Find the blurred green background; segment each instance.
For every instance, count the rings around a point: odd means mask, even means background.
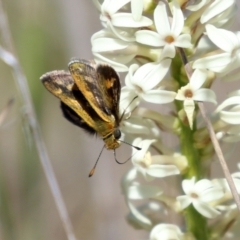
[[[71,219],[77,238],[89,240],[146,239],[147,233],[135,230],[126,223],[125,216],[128,212],[120,187],[120,180],[123,175],[131,166],[130,162],[124,165],[119,165],[115,163],[112,152],[104,151],[94,176],[89,180],[88,175],[103,145],[102,141],[90,136],[64,119],[59,107],[59,101],[44,88],[39,79],[41,75],[49,71],[67,69],[68,63],[72,57],[91,59],[91,49],[90,38],[92,34],[101,29],[98,13],[91,0],[74,0],[64,1],[44,0],[40,1],[22,0],[3,0],[3,6],[8,18],[15,50],[28,81],[33,101],[44,140]],[[33,141],[26,127],[25,110],[10,68],[0,60],[0,110],[4,108],[9,99],[14,98],[14,104],[0,128],[0,239],[13,240],[31,240],[42,239],[63,240],[67,239],[45,176]],[[125,145],[117,151],[117,155],[123,159],[129,157],[131,153],[129,147]]]

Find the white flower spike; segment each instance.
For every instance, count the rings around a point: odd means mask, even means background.
[[[215,114],[206,113],[219,142],[223,147],[224,155],[233,158],[232,152],[233,146],[237,148],[240,140],[240,91],[237,84],[240,78],[240,32],[233,32],[228,29],[235,19],[237,0],[160,1],[148,0],[93,0],[98,8],[103,29],[91,37],[92,51],[96,64],[108,64],[118,72],[126,72],[125,83],[121,82],[122,86],[119,103],[117,110],[121,119],[120,127],[124,137],[135,146],[140,147],[141,151],[133,148],[133,153],[131,157],[132,167],[124,177],[122,181],[122,192],[130,213],[127,217],[128,222],[135,228],[150,231],[149,240],[185,240],[208,239],[209,237],[239,239],[239,231],[229,231],[228,227],[234,220],[239,227],[239,221],[236,221],[237,213],[233,196],[225,178],[210,180],[211,164],[215,154],[206,124],[202,124],[201,112],[195,110],[195,103],[200,102],[206,102],[217,103],[215,92],[219,91],[219,98],[224,96],[225,86],[211,90],[213,86],[227,83],[229,88],[233,81],[235,90],[216,107]],[[107,83],[115,83],[111,76],[103,74],[106,78],[105,90],[110,93],[109,97],[118,100],[114,96],[115,92],[114,85]],[[177,225],[167,224],[172,211],[184,220]],[[231,175],[238,192],[240,194],[240,171]],[[182,189],[178,189],[180,184],[174,184],[168,179],[179,178],[172,175],[179,175],[182,180]],[[199,224],[191,224],[196,221],[196,215],[202,215],[201,227],[204,231],[199,231]],[[189,80],[185,76],[191,74],[185,66],[188,62],[194,71]],[[180,140],[176,144],[166,138],[171,135]],[[183,189],[184,193],[180,196],[175,195]],[[197,176],[209,177],[209,179],[202,179]],[[184,179],[190,175],[193,179]],[[214,223],[208,218],[215,218]]]

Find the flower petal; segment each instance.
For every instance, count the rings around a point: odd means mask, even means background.
[[[131,186],[128,188],[128,192],[127,195],[128,199],[136,200],[150,198],[155,197],[161,194],[162,192],[162,191],[158,186],[144,185],[140,185],[136,186]]]
[[[132,203],[128,202],[128,206],[130,210],[133,215],[137,220],[138,221],[144,226],[149,228],[150,227],[152,226],[152,223],[150,219],[145,216],[139,211],[138,210]]]
[[[135,21],[133,18],[131,13],[117,13],[113,15],[111,20],[112,24],[113,25],[117,27],[135,28],[146,27],[152,25],[152,20],[146,17],[142,16],[140,20],[139,21]]]
[[[173,1],[173,18],[172,22],[171,31],[176,36],[180,35],[180,34],[182,31],[184,24],[184,17],[182,12],[180,8],[178,3],[175,1]]]
[[[126,75],[125,80],[125,85],[129,88],[135,89],[134,88],[134,84],[136,84],[134,80],[135,79],[134,77],[134,73],[139,67],[140,66],[136,64],[132,64],[129,68],[128,74]]]
[[[152,89],[161,82],[161,81],[165,76],[169,69],[171,62],[171,60],[169,59],[165,59],[158,63],[149,63],[145,64],[139,68],[136,72],[134,76],[135,82],[135,84],[141,87],[145,92]]]
[[[180,230],[176,225],[170,224],[157,224],[152,230],[150,234],[150,240],[178,240],[182,237],[180,237],[182,234]]]
[[[140,43],[156,47],[160,47],[165,45],[165,43],[164,41],[160,39],[159,34],[153,31],[147,30],[140,30],[135,33],[136,41]]]
[[[107,25],[107,26],[114,34],[116,36],[120,39],[127,42],[133,42],[135,41],[135,37],[132,33],[132,31],[124,31],[121,29],[119,29],[113,26],[110,20],[109,22],[108,20]]]
[[[145,94],[141,94],[141,96],[145,101],[158,104],[163,104],[173,102],[174,99],[176,95],[176,93],[171,91],[161,90],[150,90]]]
[[[220,118],[224,121],[230,124],[240,124],[240,112],[233,112],[225,111],[221,111],[220,114]]]
[[[143,159],[149,148],[152,143],[156,141],[152,139],[151,140],[149,139],[141,140],[141,138],[137,138],[133,141],[133,145],[136,146],[140,147],[141,149],[142,150],[138,150],[134,148],[133,147],[133,152],[132,161],[134,165],[135,163],[136,162],[141,161]]]
[[[231,97],[222,102],[215,111],[216,112],[218,112],[227,107],[232,106],[230,105],[235,105],[240,103],[240,96],[235,96]]]
[[[135,21],[139,21],[141,19],[144,5],[144,1],[142,0],[131,0],[131,9],[133,18]]]
[[[170,58],[174,58],[176,53],[175,46],[172,44],[165,44],[163,49],[161,57],[162,59],[165,58],[169,57]]]
[[[205,217],[208,218],[214,218],[220,215],[220,212],[215,209],[207,204],[198,200],[199,201],[194,201],[193,204],[194,208],[201,214]]]
[[[225,1],[214,1],[211,5],[206,8],[202,15],[200,20],[202,24],[206,23],[208,21],[212,18],[220,14],[234,4],[235,4],[235,0],[229,0]]]
[[[115,13],[120,9],[126,4],[131,1],[129,0],[120,0],[116,1],[112,0],[105,0],[102,5],[102,10],[108,12],[111,16],[114,12]]]
[[[217,68],[219,72],[226,69],[224,68],[232,61],[232,57],[230,53],[221,53],[223,54],[219,54],[202,58],[201,58],[197,60],[193,63],[193,68],[196,69],[196,68],[203,69],[208,69],[212,70]],[[216,70],[215,72],[217,72]]]
[[[92,51],[95,52],[103,52],[116,50],[120,50],[126,48],[129,44],[119,39],[109,38],[98,38],[93,40],[92,41]]]
[[[193,123],[193,116],[195,108],[195,104],[193,100],[191,99],[185,99],[184,102],[184,110],[187,116],[188,121],[191,129],[192,129]]]
[[[213,185],[211,181],[207,179],[202,179],[197,182],[196,183],[194,187],[196,190],[197,188],[198,193],[201,194],[201,192],[205,191],[204,190],[212,188]]]
[[[201,195],[201,200],[205,202],[209,202],[217,200],[223,197],[224,195],[223,190],[220,188],[215,187],[213,188],[212,188],[204,192],[205,193]]]
[[[192,5],[187,5],[186,9],[190,10],[191,11],[196,11],[203,7],[206,3],[210,1],[211,0],[204,0],[200,1],[195,4],[194,5],[194,1]],[[191,2],[188,3],[191,4]]]
[[[185,209],[187,207],[191,204],[191,200],[188,196],[184,195],[183,196],[179,196],[176,198],[179,203],[180,203],[181,207],[181,209]]]
[[[107,37],[105,38],[113,38],[115,37],[114,34],[106,29],[102,29],[104,30],[101,30],[93,34],[91,38],[91,42],[93,45],[93,42],[95,39]]]
[[[151,175],[149,176],[158,177],[165,177],[179,174],[180,172],[178,168],[174,165],[162,165],[152,164],[152,166],[151,164],[147,170],[147,174]]]
[[[155,8],[154,13],[154,22],[158,33],[162,36],[166,36],[171,32],[170,29],[170,25],[167,13],[165,4],[164,4],[161,2],[159,2],[157,7]]]
[[[127,114],[128,114],[134,110],[139,104],[140,102],[139,98],[135,99],[132,103],[132,100],[136,97],[136,93],[134,89],[130,89],[125,87],[123,87],[121,91],[120,102],[120,117],[122,113]]]
[[[186,48],[190,48],[192,47],[191,40],[191,35],[189,34],[182,34],[176,38],[174,45],[178,47]]]
[[[216,104],[217,104],[216,97],[216,95],[214,91],[210,89],[201,89],[197,90],[194,94],[193,100],[194,99],[196,101],[210,102]]]
[[[125,65],[115,61],[112,61],[111,59],[104,57],[104,56],[97,53],[93,53],[94,57],[95,60],[97,64],[101,63],[106,64],[106,63],[110,65],[118,72],[126,72],[128,71],[128,67]]]
[[[236,36],[233,32],[223,29],[219,29],[212,25],[208,24],[207,26],[206,24],[206,28],[208,36],[213,43],[221,49],[227,52],[232,52],[237,45],[238,47],[238,41]]]
[[[202,69],[196,69],[193,73],[190,80],[190,85],[193,92],[194,92],[200,88],[206,80],[207,78],[207,71]]]
[[[187,194],[192,191],[193,187],[194,189],[195,181],[195,177],[190,178],[192,179],[186,179],[182,181],[182,187],[185,194]]]

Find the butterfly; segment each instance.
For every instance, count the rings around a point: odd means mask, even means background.
[[[47,90],[61,100],[60,104],[64,117],[72,123],[84,129],[91,134],[96,134],[100,136],[104,142],[104,146],[108,149],[114,150],[120,146],[120,141],[121,133],[119,126],[121,119],[119,116],[119,103],[121,87],[119,76],[113,68],[107,65],[96,65],[94,62],[86,60],[78,59],[70,62],[68,66],[69,72],[61,70],[51,71],[41,76],[40,79]]]

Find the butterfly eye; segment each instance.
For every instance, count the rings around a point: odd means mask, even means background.
[[[121,136],[121,131],[119,129],[115,129],[113,134],[115,138],[115,139],[119,139]]]

